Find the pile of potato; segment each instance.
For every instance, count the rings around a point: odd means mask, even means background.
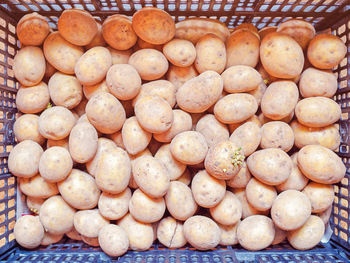
[[[292,19],[279,25],[258,30],[251,24],[242,24],[231,31],[220,21],[201,18],[190,18],[175,24],[170,15],[160,9],[148,7],[136,12],[131,19],[119,14],[109,16],[101,25],[86,11],[74,9],[65,10],[58,20],[58,31],[51,30],[45,18],[35,13],[25,15],[17,24],[17,33],[22,46],[14,60],[13,71],[21,85],[16,98],[16,106],[22,113],[13,126],[18,143],[9,154],[8,165],[11,173],[18,177],[19,186],[33,215],[25,215],[17,221],[14,231],[17,242],[26,249],[59,242],[64,235],[76,240],[82,240],[92,246],[99,246],[109,256],[120,256],[128,250],[148,250],[156,239],[166,247],[179,248],[189,244],[199,250],[213,249],[218,245],[240,245],[247,250],[260,250],[288,239],[293,247],[301,250],[310,249],[320,242],[330,215],[334,192],[332,184],[340,182],[345,175],[346,168],[335,152],[341,140],[336,123],[341,115],[340,106],[332,99],[337,89],[337,79],[331,70],[343,60],[347,50],[341,38],[325,33],[316,35],[314,27],[306,21]]]

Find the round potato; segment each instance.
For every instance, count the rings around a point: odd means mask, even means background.
[[[242,215],[242,206],[239,200],[232,192],[228,191],[226,191],[225,195],[221,202],[217,205],[214,207],[210,208],[210,213],[213,219],[220,224],[225,225],[232,225],[237,223],[240,219]]]
[[[174,65],[180,67],[187,67],[192,65],[196,58],[196,49],[192,43],[191,41],[180,39],[173,39],[164,45],[163,50],[163,52],[167,59]]]
[[[117,220],[121,218],[128,212],[129,208],[128,209],[130,198],[131,200],[131,192],[130,188],[126,188],[124,191],[118,194],[111,194],[104,192],[101,194],[98,203],[98,209],[102,216],[110,220]]]
[[[102,227],[98,235],[98,241],[100,245],[102,250],[108,255],[112,257],[115,257],[120,256],[127,252],[129,245],[128,235],[124,229],[117,225],[111,224],[109,224]]]
[[[162,243],[165,246],[169,248],[180,248],[184,246],[187,242],[184,235],[183,224],[183,223],[178,221],[175,219],[169,216],[170,217],[163,218],[159,223],[157,229],[157,238],[161,244]]]
[[[299,122],[304,125],[310,127],[315,128],[324,127],[332,124],[339,120],[341,113],[341,108],[338,103],[333,100],[329,98],[319,97],[315,97],[311,98],[306,98],[299,101],[295,108],[295,114]]]
[[[128,186],[133,189],[137,189],[138,187],[138,186],[134,179],[133,172],[134,161],[139,158],[146,155],[147,156],[151,156],[152,158],[152,154],[148,148],[145,149],[145,150],[141,152],[136,155],[131,155],[129,154],[132,169],[130,178]]]
[[[110,52],[112,59],[112,64],[127,64],[130,56],[131,56],[132,52],[132,49],[124,50],[120,50],[114,49],[108,46],[109,47],[107,47]]]
[[[59,193],[58,190],[57,185],[54,183],[47,182],[45,179],[38,174],[38,175],[35,176],[30,178],[20,178],[19,181],[19,187],[22,193],[28,196],[45,199],[49,197],[53,196]]]
[[[186,67],[180,67],[172,65],[170,65],[168,71],[166,75],[166,79],[172,83],[175,87],[176,91],[187,81],[193,78],[198,76],[198,74],[194,66],[195,65],[193,65]]]
[[[74,225],[73,226],[72,230],[69,230],[71,231],[65,233],[67,237],[68,237],[73,240],[82,240],[82,236],[75,230]]]
[[[258,88],[259,84],[263,81],[260,73],[253,68],[249,66],[241,65],[236,65],[228,68],[221,74],[224,84],[224,90],[229,93],[233,93],[246,92],[254,90]]]
[[[232,246],[238,244],[237,233],[237,228],[240,222],[240,221],[233,225],[224,225],[218,224],[219,227],[221,231],[220,245],[225,246]]]
[[[269,211],[260,211],[256,210],[252,205],[251,206],[247,199],[245,189],[243,188],[236,188],[238,189],[234,189],[234,193],[239,200],[242,206],[242,218],[244,219],[253,215],[266,214],[267,216]]]
[[[40,83],[34,86],[28,87],[20,87],[16,95],[16,105],[18,109],[19,110],[24,113],[38,113],[44,110],[48,105],[50,100],[50,96],[48,87],[47,86],[44,82],[40,82]]]
[[[243,122],[237,123],[233,123],[228,125],[230,133],[232,133],[240,126],[247,122],[252,122],[256,124],[260,129],[262,125],[262,124],[258,116],[257,115],[253,115],[253,116],[249,118]]]
[[[55,146],[62,147],[66,149],[68,152],[69,150],[68,137],[64,138],[66,139],[56,140],[48,139],[46,145],[47,149]]]
[[[263,125],[261,129],[261,141],[260,145],[262,149],[271,148],[278,148],[286,152],[287,152],[292,149],[292,148],[294,144],[294,134],[292,129],[289,125],[284,122],[278,121],[272,121]]]
[[[199,250],[206,250],[215,248],[219,244],[220,240],[221,233],[220,229],[216,223],[211,219],[207,217],[198,215],[189,218],[185,222],[183,226],[185,238],[192,246]]]
[[[100,229],[104,226],[109,224],[109,221],[101,216],[98,209],[94,209],[92,210],[82,210],[75,213],[74,218],[74,228],[75,228],[77,232],[86,237],[93,238],[94,238],[98,237]]]
[[[316,183],[314,182],[310,182],[304,189],[302,192],[310,199],[312,209],[312,213],[319,213],[324,211],[328,209],[327,208],[331,206],[334,200],[334,192],[333,187],[332,185],[328,185]]]
[[[46,199],[40,198],[27,196],[26,199],[26,204],[29,210],[35,214],[38,215],[40,212],[41,205],[42,205],[45,200]]]
[[[16,221],[16,223],[14,227],[14,236],[16,240],[22,247],[26,248],[31,249],[35,248],[39,246],[44,236],[44,229],[40,221],[38,216],[26,215],[21,217]]]
[[[243,124],[236,129],[234,130],[229,139],[231,142],[238,146],[242,148],[243,154],[244,156],[248,156],[255,152],[259,145],[261,141],[262,137],[262,131],[259,126],[255,123],[251,121],[250,121]]]
[[[86,237],[82,235],[81,234],[82,240],[82,241],[90,246],[95,247],[97,247],[101,246],[99,244],[98,238],[92,238]]]
[[[213,146],[219,142],[223,141],[228,140],[229,136],[229,132],[227,126],[224,124],[218,121],[213,114],[207,114],[202,117],[199,120],[196,125],[195,131],[199,132],[204,136],[209,147]]]
[[[249,181],[250,181],[251,175],[247,166],[246,162],[243,162],[239,171],[234,177],[229,180],[226,181],[226,182],[229,187],[236,188],[245,188]]]
[[[38,46],[42,44],[49,33],[50,28],[48,23],[44,16],[42,16],[35,12],[28,14],[24,15],[18,22],[16,27],[16,31],[18,38],[22,45],[29,46]]]
[[[184,173],[175,181],[181,182],[188,186],[191,183],[192,179],[192,175],[189,169],[185,169]]]
[[[25,114],[21,116],[15,121],[13,128],[13,131],[18,142],[21,142],[25,140],[31,140],[41,145],[45,143],[45,139],[39,132],[39,116],[32,114]],[[191,121],[191,125],[192,127],[192,123]]]
[[[45,232],[44,235],[44,237],[41,242],[41,245],[47,246],[52,244],[57,243],[62,239],[64,234],[59,234],[59,235],[48,233],[50,232]]]
[[[254,178],[252,178],[248,183],[245,190],[247,199],[250,204],[256,209],[260,211],[265,211],[269,210],[272,206],[273,202],[276,198],[277,196],[277,192],[275,188],[273,186],[267,185],[259,181]]]
[[[261,250],[267,247],[271,244],[274,239],[275,235],[275,230],[274,225],[272,221],[269,217],[261,215],[253,215],[247,218],[246,218],[238,225],[237,232],[237,237],[240,245],[246,249],[255,251],[257,250]]]

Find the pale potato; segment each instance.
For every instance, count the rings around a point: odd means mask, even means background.
[[[31,249],[35,248],[39,246],[44,236],[44,230],[43,226],[40,221],[38,216],[27,215],[20,217],[16,222],[16,223],[14,227],[14,237],[19,244],[20,245],[25,248]]]
[[[181,182],[188,186],[191,183],[192,179],[192,175],[189,169],[185,169],[184,173],[175,181]]]
[[[260,147],[264,149],[269,148],[278,148],[286,152],[287,152],[292,149],[292,148],[294,144],[294,133],[292,129],[289,125],[284,122],[278,121],[272,121],[265,124],[261,127],[261,140]]]
[[[23,115],[17,118],[13,126],[13,131],[16,138],[18,142],[21,142],[25,140],[31,140],[41,145],[43,145],[45,141],[45,139],[39,132],[39,116],[32,114],[23,114]]]
[[[187,67],[192,65],[196,58],[196,49],[192,43],[191,41],[180,39],[173,39],[164,45],[163,50],[163,52],[167,59],[174,65],[180,67]]]
[[[253,115],[253,116],[242,122],[238,123],[233,123],[228,125],[230,133],[232,133],[240,126],[247,122],[252,122],[256,124],[260,129],[262,125],[262,124],[257,115]]]
[[[107,47],[110,52],[112,59],[112,64],[127,64],[130,56],[131,56],[132,52],[132,49],[124,50],[118,50],[108,46],[109,47]]]
[[[286,239],[287,235],[287,231],[285,231],[279,228],[275,225],[274,224],[275,230],[275,236],[273,242],[272,241],[271,245],[276,245],[281,243]]]
[[[214,207],[210,208],[210,213],[213,219],[218,223],[224,225],[232,225],[238,223],[242,215],[242,205],[238,198],[231,192],[227,190],[224,197],[219,204]]]
[[[247,199],[250,204],[256,209],[260,211],[265,211],[269,210],[272,206],[273,203],[277,196],[277,192],[275,188],[273,186],[267,185],[259,181],[254,178],[251,178],[251,179],[246,186],[246,191],[245,189]]]
[[[19,88],[17,93],[16,96],[16,105],[18,109],[19,110],[24,113],[38,113],[44,110],[48,105],[50,100],[50,96],[49,92],[48,87],[44,82],[39,82],[38,84],[30,87],[25,87],[23,86]]]
[[[267,87],[263,80],[258,86],[257,88],[253,90],[248,92],[251,96],[252,95],[257,101],[259,107],[261,104],[262,99],[264,94],[265,93],[267,88]]]
[[[261,125],[263,125],[269,122],[274,121],[274,120],[267,117],[261,112],[258,117],[259,122],[260,120]],[[291,122],[294,117],[294,111],[292,111],[289,115],[279,120],[280,121],[284,122],[288,124]]]
[[[239,171],[234,177],[229,180],[226,181],[226,182],[229,187],[236,188],[245,188],[249,181],[251,177],[251,175],[247,166],[246,162],[243,162]]]
[[[137,189],[138,187],[138,186],[134,179],[133,173],[133,169],[134,161],[139,158],[145,155],[149,156],[153,156],[149,149],[147,147],[145,150],[141,152],[136,155],[131,155],[129,154],[130,159],[131,163],[132,171],[131,169],[131,174],[128,186],[133,189]]]
[[[157,233],[157,238],[161,244],[162,243],[165,246],[169,248],[180,248],[184,246],[187,242],[184,235],[183,224],[183,223],[169,216],[169,217],[164,218],[160,221],[158,225],[156,235]]]
[[[46,245],[50,245],[56,243],[57,243],[62,239],[64,234],[57,234],[59,235],[48,233],[50,232],[45,232],[44,235],[43,240],[42,238],[41,245],[48,246]]]
[[[38,215],[40,211],[41,205],[44,203],[45,199],[41,198],[27,196],[26,199],[26,204],[29,210],[35,214]]]
[[[126,253],[129,247],[129,243],[128,236],[125,230],[120,227],[120,226],[112,224],[108,224],[101,228],[101,229],[98,235],[98,241],[100,245],[103,252],[112,257],[115,257],[120,256]]]
[[[243,154],[244,156],[248,156],[255,152],[259,145],[262,139],[262,129],[255,123],[251,121],[249,121],[241,125],[233,131],[229,139],[232,142],[236,145],[242,148]]]
[[[324,211],[328,209],[332,204],[334,200],[335,195],[334,193],[333,186],[332,185],[328,185],[316,183],[314,182],[310,182],[303,190],[302,192],[310,199],[312,209],[312,213],[319,213]]]
[[[29,46],[38,46],[42,44],[46,37],[49,33],[50,28],[48,23],[44,16],[42,16],[35,12],[29,13],[23,16],[18,22],[16,27],[16,31],[18,39],[22,45]]]
[[[269,211],[268,210],[267,213],[263,211],[259,211],[254,208],[248,201],[246,195],[245,188],[238,188],[233,190],[234,193],[241,203],[242,207],[242,219],[244,219],[250,216],[255,215],[262,214],[266,213],[267,216]]]
[[[130,188],[126,188],[124,191],[118,194],[110,194],[106,192],[102,192],[99,199],[98,204],[98,208],[101,215],[107,219],[112,220],[117,220],[121,218],[128,212],[129,208],[128,209],[130,198],[131,200],[131,192]]]
[[[60,140],[56,140],[48,139],[46,145],[47,148],[50,148],[56,146],[65,148],[68,152],[69,150],[68,137],[65,138]]]
[[[77,232],[86,237],[93,238],[99,237],[98,236],[99,232],[102,227],[109,224],[109,220],[108,220],[101,216],[98,209],[95,209],[91,210],[82,210],[75,213],[74,218],[74,228],[75,228]]]
[[[326,226],[328,223],[331,215],[332,213],[333,207],[332,205],[327,208],[327,209],[320,213],[317,213],[317,216],[319,216]]]
[[[237,233],[237,228],[240,222],[240,221],[233,225],[226,225],[218,224],[219,227],[221,231],[220,245],[225,246],[232,246],[238,244]]]
[[[277,30],[277,26],[268,26],[264,27],[258,31],[259,36],[261,40],[267,35],[270,33],[278,31]]]
[[[144,40],[140,38],[139,37],[136,44],[133,48],[133,50],[134,52],[139,50],[142,49],[155,49],[161,52],[162,52],[163,45],[161,44],[153,44]]]
[[[222,141],[228,140],[229,136],[229,132],[227,126],[224,124],[218,121],[213,114],[206,114],[198,120],[197,125],[196,123],[195,129],[196,131],[201,133],[205,138],[209,148]]]
[[[112,134],[109,134],[107,137],[113,141],[117,146],[125,150],[126,150],[123,140],[122,133],[123,132],[119,131]]]
[[[166,79],[172,83],[175,87],[176,91],[187,81],[199,75],[198,74],[198,73],[193,65],[186,67],[180,67],[172,65],[170,65],[168,71],[166,75]]]
[[[227,68],[221,75],[224,83],[224,90],[229,93],[233,93],[246,92],[254,90],[258,88],[259,84],[263,81],[261,76],[258,71],[253,68],[249,66],[241,65],[236,65]]]

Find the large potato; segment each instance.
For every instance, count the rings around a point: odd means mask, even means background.
[[[226,181],[227,185],[232,188],[245,188],[251,178],[251,175],[247,166],[246,162],[243,162],[239,171],[232,179]]]
[[[109,220],[108,220],[101,216],[98,209],[94,209],[92,210],[82,210],[75,213],[74,218],[74,227],[78,233],[82,235],[87,237],[94,238],[98,237],[99,230],[104,226],[109,224]]]
[[[272,121],[263,125],[261,129],[261,141],[260,145],[262,149],[271,148],[278,148],[286,152],[287,152],[292,149],[292,148],[294,144],[294,134],[292,129],[289,125],[284,122],[280,121]]]
[[[30,178],[20,178],[19,181],[19,187],[22,193],[23,193],[28,196],[39,198],[47,198],[55,195],[59,193],[57,187],[56,183],[51,183],[46,181],[43,177],[38,174],[38,175],[35,176]]]
[[[32,249],[38,247],[40,244],[44,236],[44,230],[43,226],[40,221],[38,216],[27,215],[20,217],[16,222],[16,223],[14,227],[14,236],[17,242],[23,247],[28,249]]]
[[[246,186],[246,191],[245,189],[247,199],[250,204],[256,209],[260,211],[265,211],[269,210],[272,206],[273,202],[277,196],[277,192],[275,188],[273,186],[267,185],[259,181],[254,178],[252,178],[248,183]]]
[[[198,74],[198,73],[193,65],[186,67],[180,67],[172,65],[170,65],[168,71],[166,75],[166,79],[172,83],[175,87],[176,91],[187,81],[199,75]]]
[[[236,65],[228,68],[221,74],[224,84],[224,90],[229,93],[233,93],[246,92],[254,90],[258,88],[259,84],[263,81],[261,76],[258,71],[256,71],[253,67],[242,65]]]
[[[25,140],[31,140],[41,145],[45,143],[45,139],[39,132],[39,116],[32,114],[25,114],[21,116],[15,121],[13,128],[13,131],[18,142],[21,142]],[[192,123],[191,121],[191,125],[192,127]]]
[[[165,246],[169,248],[180,248],[184,246],[187,242],[184,236],[183,223],[178,221],[173,218],[169,216],[170,217],[163,218],[159,223],[157,227],[157,238],[161,244],[162,243]]]
[[[229,132],[227,126],[224,124],[218,121],[213,114],[207,114],[202,117],[199,120],[196,125],[195,131],[199,132],[204,136],[209,147],[213,146],[217,143],[221,141],[228,140],[229,136]]]
[[[262,136],[262,132],[259,126],[255,123],[251,121],[250,121],[243,124],[233,131],[229,139],[232,142],[236,145],[242,148],[242,149],[244,156],[248,156],[255,152],[259,145],[261,141]]]
[[[48,23],[44,16],[42,16],[35,12],[29,13],[23,16],[18,22],[16,28],[16,32],[19,40],[22,45],[29,46],[38,46],[42,44],[46,37],[49,33],[50,28]]]
[[[240,219],[242,215],[242,205],[238,198],[231,192],[230,191],[226,191],[225,195],[221,202],[217,205],[214,207],[210,208],[210,213],[213,219],[220,224],[225,225],[232,225],[237,223]]]
[[[18,109],[19,110],[24,113],[38,113],[44,110],[48,105],[50,100],[50,96],[49,91],[47,85],[43,82],[41,82],[37,84],[37,85],[29,87],[20,87],[16,95],[16,105]]]
[[[187,67],[192,65],[196,58],[196,49],[192,43],[190,41],[181,39],[173,39],[164,45],[163,49],[163,53],[172,64],[179,67]]]
[[[119,226],[113,224],[109,224],[102,227],[98,235],[98,241],[100,245],[102,250],[108,255],[112,257],[115,257],[120,256],[127,252],[129,245],[128,235],[127,235],[126,231]]]
[[[328,185],[316,183],[314,182],[310,182],[304,189],[302,192],[310,199],[312,209],[312,213],[319,213],[324,211],[328,209],[327,208],[331,206],[334,200],[334,192],[333,187],[332,185]]]
[[[128,211],[129,202],[131,198],[131,192],[130,188],[126,188],[124,191],[118,194],[110,194],[106,192],[103,192],[100,196],[98,203],[98,209],[102,216],[110,220],[117,220],[123,217]]]

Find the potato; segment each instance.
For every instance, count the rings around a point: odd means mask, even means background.
[[[102,33],[102,26],[101,22],[96,19],[95,19],[97,26],[97,32],[93,38],[90,43],[85,46],[85,49],[88,50],[94,47],[101,46],[106,46],[107,44],[104,39]]]
[[[257,115],[253,115],[253,116],[242,122],[238,123],[233,123],[228,125],[230,133],[232,133],[240,126],[247,122],[252,122],[256,124],[260,129],[262,125],[262,123],[260,121],[258,116]]]
[[[98,209],[94,209],[92,210],[82,210],[75,213],[74,218],[74,228],[82,235],[86,237],[93,238],[94,238],[98,237],[100,229],[104,226],[109,224],[109,220],[106,219],[101,216]]]
[[[267,117],[261,112],[258,117],[259,122],[260,120],[261,125],[263,125],[269,122],[275,121]],[[289,115],[279,120],[280,121],[284,122],[288,124],[291,122],[294,117],[294,111],[292,111]]]
[[[142,128],[149,132],[154,133],[160,133],[164,132],[170,128],[173,122],[173,114],[171,106],[167,102],[166,100],[158,96],[153,96],[145,95],[140,98],[137,102],[134,109],[137,120]]]
[[[191,190],[188,186],[181,182],[175,181],[171,182],[168,190],[165,196],[166,207],[169,212],[175,219],[183,221],[189,218],[194,215],[198,207],[193,197]]]
[[[186,131],[176,135],[173,139],[170,145],[170,149],[173,157],[182,163],[192,165],[201,163],[206,157],[208,151],[208,147],[205,138],[201,133],[194,131]]]
[[[15,225],[14,228],[14,237],[19,244],[20,245],[25,248],[31,249],[35,248],[39,246],[44,236],[44,229],[40,221],[38,216],[26,215],[24,215],[17,220]]]
[[[198,205],[207,208],[214,207],[222,201],[226,192],[226,184],[224,180],[220,180],[214,177],[209,174],[204,170],[200,171],[193,177],[191,187],[192,193],[195,200]]]
[[[82,237],[75,229],[73,224],[73,227],[71,231],[65,233],[67,237],[71,238],[69,239],[78,240],[82,240]]]
[[[217,224],[211,219],[207,217],[196,215],[198,216],[193,216],[186,220],[183,226],[185,238],[192,246],[199,250],[206,250],[215,248],[220,242],[221,231]]]
[[[260,211],[256,210],[252,205],[251,206],[247,199],[245,189],[243,188],[236,188],[238,189],[233,189],[234,191],[235,196],[238,198],[242,206],[242,217],[243,219],[253,215],[264,214],[268,215],[268,212],[270,211]]]
[[[131,155],[129,154],[130,159],[131,163],[131,169],[132,167],[131,174],[129,182],[129,187],[133,189],[137,189],[138,187],[138,186],[134,179],[133,172],[133,168],[135,160],[141,157],[146,155],[147,156],[151,156],[152,158],[152,154],[148,148],[145,149],[145,150],[141,152],[136,155]]]
[[[209,33],[200,38],[196,44],[196,56],[194,64],[198,72],[202,73],[209,70],[215,71],[220,74],[224,71],[226,63],[226,51],[225,44],[219,37],[212,33]]]
[[[286,190],[278,195],[274,201],[271,210],[271,217],[274,223],[280,228],[287,231],[294,230],[302,226],[307,220],[311,214],[311,203],[308,197],[303,193],[296,190]]]
[[[162,52],[163,46],[162,44],[156,45],[158,44],[153,44],[143,40],[140,38],[139,37],[136,44],[133,48],[133,50],[134,52],[139,50],[142,49],[155,49],[161,52]]]
[[[274,239],[275,234],[275,230],[274,225],[272,221],[269,217],[261,215],[254,215],[244,219],[238,226],[237,231],[237,237],[240,245],[245,249],[254,251],[261,250],[267,247],[271,244]]]
[[[293,130],[295,138],[295,144],[299,149],[307,145],[320,145],[330,149],[331,150],[337,150],[340,144],[340,136],[338,128],[334,125],[330,125],[325,127],[319,128],[312,128],[305,126],[301,124],[296,120],[291,123],[291,127]]]
[[[56,146],[64,148],[68,151],[69,151],[68,137],[64,138],[66,139],[56,140],[54,140],[48,139],[46,144],[47,148],[50,148]]]
[[[302,148],[298,153],[297,162],[298,160],[298,166],[303,174],[308,178],[313,181],[319,183],[328,184],[332,184],[340,182],[345,176],[346,168],[342,160],[337,154],[325,147],[318,145],[307,145]]]
[[[258,33],[261,40],[270,33],[278,31],[277,30],[277,26],[265,26],[267,27],[262,27],[264,28],[260,29]]]
[[[131,20],[126,16],[119,14],[115,14],[108,17],[104,21],[102,25],[102,31],[103,37],[108,44],[110,46],[115,49],[120,50],[127,50],[134,46],[137,40],[137,36],[134,31]]]
[[[342,61],[345,56],[347,52],[346,46],[340,38],[334,35],[326,33],[316,35],[310,42],[307,51],[307,55],[308,59],[313,66],[320,69],[331,69],[336,66]]]
[[[251,178],[251,179],[248,183],[245,190],[247,199],[250,204],[256,209],[260,211],[265,211],[269,210],[272,206],[273,202],[276,198],[277,196],[277,192],[275,188],[273,186],[267,185],[259,181],[254,178]]]
[[[22,45],[29,46],[38,46],[42,44],[46,37],[49,33],[50,28],[48,23],[44,16],[42,16],[35,12],[29,13],[23,16],[18,22],[16,27],[16,31],[18,39]]]
[[[112,134],[109,134],[107,137],[111,139],[116,145],[124,150],[126,150],[123,140],[122,136],[122,132],[120,131],[117,132]]]
[[[249,181],[251,177],[251,175],[248,168],[247,167],[246,162],[243,162],[239,171],[234,177],[229,180],[226,181],[226,182],[229,187],[236,188],[245,188]]]
[[[227,126],[224,124],[218,121],[213,114],[207,114],[202,117],[199,120],[196,125],[195,131],[199,132],[204,136],[209,147],[213,146],[219,142],[223,141],[228,140],[229,136],[229,132]]]
[[[176,181],[181,182],[188,186],[191,183],[192,179],[192,175],[189,169],[185,169],[184,173],[178,178],[177,179]]]
[[[92,41],[98,30],[97,24],[95,20],[91,14],[87,11],[78,9],[69,9],[63,11],[58,20],[57,25],[59,33],[68,41],[73,44],[80,46],[84,46],[88,44]]]
[[[27,196],[26,199],[26,204],[29,210],[33,213],[37,215],[39,214],[41,206],[45,200],[46,199],[40,198]]]
[[[45,139],[39,132],[38,124],[39,120],[39,116],[32,114],[25,114],[19,117],[18,117],[13,126],[13,131],[18,142],[21,142],[25,140],[31,140],[41,145],[45,143]],[[191,125],[192,127],[192,122]]]
[[[286,152],[287,152],[292,149],[292,148],[294,144],[294,134],[292,129],[289,125],[284,122],[278,121],[272,121],[263,125],[261,129],[261,141],[260,145],[262,149],[271,148],[278,148]]]
[[[131,192],[130,188],[126,188],[124,191],[118,194],[111,194],[104,192],[101,193],[98,203],[98,208],[101,215],[107,219],[112,220],[117,220],[123,217],[128,211],[129,201],[131,198]]]
[[[87,102],[89,101],[83,96],[82,100],[81,101],[73,110],[75,112],[81,117],[82,115],[86,114],[85,110]]]
[[[75,118],[71,111],[64,107],[60,106],[56,106],[48,108],[43,112],[42,112],[39,118],[39,131],[42,136],[48,139],[56,140],[60,140],[65,138],[68,136],[76,122]]]
[[[47,246],[52,244],[57,243],[62,239],[64,234],[60,234],[58,235],[52,234],[48,232],[46,232],[45,231],[44,236],[41,242],[41,245]]]
[[[302,192],[310,199],[312,209],[312,213],[319,213],[324,211],[328,209],[327,208],[331,206],[334,200],[334,193],[333,186],[331,185],[326,185],[313,182],[310,182],[304,189]]]
[[[178,90],[176,94],[176,100],[178,105],[181,109],[190,113],[200,113],[205,111],[217,101],[220,97],[222,93],[223,89],[223,83],[222,79],[220,75],[214,71],[206,71],[201,74],[197,77],[191,79],[185,82]]]
[[[166,208],[165,203],[163,197],[155,198],[150,197],[144,193],[140,189],[136,189],[133,194],[130,200],[129,205],[129,210],[131,215],[137,220],[144,223],[153,223],[159,221],[163,216]]]
[[[133,14],[132,20],[132,24],[133,28],[138,36],[143,40],[148,42],[152,44],[163,44],[169,41],[174,37],[175,33],[175,22],[169,14],[163,10],[153,7],[145,7]]]
[[[19,111],[23,112],[24,113],[38,113],[44,110],[48,105],[50,100],[50,96],[49,91],[47,86],[44,82],[40,82],[40,83],[34,86],[28,87],[20,87],[16,95],[16,105]]]
[[[327,225],[328,223],[331,215],[332,213],[332,208],[333,206],[332,205],[327,208],[327,209],[320,213],[317,213],[317,217],[318,215],[327,227]]]
[[[107,85],[110,93],[119,99],[124,100],[129,100],[135,97],[139,93],[141,86],[141,79],[138,73],[134,67],[130,65],[126,64],[115,64],[109,68],[106,78]]]
[[[155,80],[160,78],[167,72],[169,65],[167,60],[165,56],[160,52],[154,49],[141,49],[132,54],[129,59],[128,63],[136,69],[143,80]]]
[[[127,251],[129,247],[129,243],[128,236],[125,230],[120,227],[120,226],[112,224],[108,224],[101,229],[98,235],[98,240],[102,250],[108,255],[112,257],[115,257],[120,256],[127,252]]]
[[[296,230],[290,231],[287,233],[287,237],[289,242],[295,249],[302,250],[308,250],[312,248],[318,244],[321,240],[324,234],[325,230],[325,226],[323,222],[319,217],[312,215],[311,215],[304,225]]]
[[[58,188],[60,193],[66,202],[73,207],[77,209],[89,209],[93,208],[97,205],[100,194],[100,191],[97,186],[94,179],[87,173],[77,169],[73,169],[67,179],[58,183]]]
[[[86,106],[86,114],[88,118],[91,123],[99,132],[107,134],[111,134],[121,129],[126,117],[125,111],[121,103],[112,95],[106,92],[101,92],[94,95],[88,102]]]
[[[279,228],[276,225],[274,226],[275,230],[275,236],[273,242],[272,241],[271,245],[276,245],[281,243],[286,239],[287,235],[287,231],[285,231]]]
[[[237,233],[237,228],[240,222],[240,221],[233,225],[226,225],[218,224],[219,227],[221,231],[220,243],[219,244],[223,246],[232,246],[238,244]]]
[[[162,133],[156,134],[153,135],[153,138],[160,142],[166,143],[170,143],[173,138],[178,134],[185,131],[190,131],[192,128],[192,120],[191,115],[186,112],[179,109],[175,109],[174,111],[173,109],[173,122],[170,128],[166,131]]]
[[[169,216],[170,217],[163,218],[159,223],[157,229],[157,237],[160,243],[169,248],[180,248],[184,246],[187,242],[184,236],[183,223]]]
[[[258,88],[259,84],[263,81],[261,76],[258,71],[253,68],[249,66],[241,65],[236,65],[227,68],[221,75],[224,83],[224,90],[229,93],[233,93],[246,92],[254,90]]]
[[[99,243],[98,238],[92,238],[86,237],[82,235],[81,238],[82,236],[82,241],[90,246],[95,247],[99,247]]]
[[[196,58],[196,49],[192,43],[190,41],[181,39],[173,39],[164,45],[163,50],[163,52],[167,59],[174,65],[180,67],[187,67],[192,65]]]
[[[53,196],[48,199],[42,204],[39,215],[41,223],[47,232],[58,235],[61,234],[66,233],[72,230],[74,217],[76,210],[68,205],[60,195],[56,195],[58,196]]]
[[[247,29],[239,29],[232,33],[226,42],[227,55],[227,59],[226,68],[237,65],[243,65],[250,66],[254,68],[257,64],[259,60],[259,48],[260,42],[259,38],[257,34]]]
[[[258,104],[259,107],[261,104],[262,99],[264,94],[265,93],[267,88],[266,84],[262,81],[258,86],[257,88],[253,90],[248,92],[251,95],[255,98]]]
[[[218,223],[224,225],[232,225],[237,223],[240,219],[242,215],[242,205],[238,198],[231,192],[227,190],[224,196],[224,197],[220,203],[214,207],[210,208],[210,213],[213,219]]]
[[[253,96],[249,94],[243,93],[237,93],[235,94],[231,94],[227,95],[221,99],[215,104],[214,111],[215,117],[220,121],[228,124],[241,122],[249,118],[255,114],[258,108],[257,102]],[[233,111],[236,114],[232,114]]]
[[[262,129],[255,123],[251,121],[250,121],[243,124],[236,129],[234,130],[229,139],[231,142],[238,146],[242,148],[242,152],[244,156],[248,156],[255,152],[259,145],[261,141],[262,137]]]
[[[164,196],[169,188],[170,180],[166,167],[161,161],[151,156],[146,155],[141,157],[134,160],[133,167],[133,177],[136,183],[142,191],[152,197],[157,198]]]
[[[330,71],[321,70],[314,68],[310,67],[305,70],[300,76],[299,87],[301,95],[305,98],[310,97],[317,97],[319,96],[331,98],[333,97],[337,90],[337,79],[335,75]]]
[[[280,120],[289,115],[293,112],[296,106],[298,101],[299,95],[298,89],[295,83],[291,81],[277,81],[270,84],[266,90],[262,98],[261,105],[261,109],[264,115],[265,116],[273,120]]]
[[[168,71],[166,75],[166,79],[172,83],[175,87],[176,91],[187,81],[197,76],[198,76],[198,74],[194,66],[195,65],[193,65],[186,67],[180,67],[172,65],[170,65]]]
[[[290,175],[292,171],[293,164],[291,158],[283,151],[279,149],[273,148],[270,148],[257,151],[248,157],[247,162],[248,167],[250,172],[259,180],[264,183],[270,185],[277,185],[282,183],[287,180]]]
[[[33,141],[29,140],[24,140],[13,147],[13,148],[10,152],[8,159],[8,167],[10,172],[14,175],[20,177],[29,178],[34,176],[38,173],[39,169],[39,163],[43,150],[41,146],[37,143]]]
[[[139,251],[143,251],[149,249],[152,245],[154,238],[154,234],[153,229],[151,224],[146,223],[142,223],[138,221],[135,220],[131,215],[132,214],[128,214],[118,221],[118,225],[122,228],[124,229],[128,236],[129,242],[129,248],[133,250]]]
[[[132,53],[132,49],[124,50],[119,50],[112,48],[108,46],[107,48],[110,52],[112,59],[112,64],[127,64],[130,56]]]
[[[74,74],[74,69],[77,62],[79,58],[83,55],[84,51],[83,47],[78,46],[71,43],[67,41],[57,32],[53,32],[46,38],[44,42],[43,49],[45,56],[46,60],[54,67],[61,72],[67,74]]]
[[[295,108],[295,114],[299,122],[304,125],[310,127],[315,128],[324,127],[332,124],[338,121],[341,115],[341,108],[338,103],[331,99],[322,97],[314,97],[312,98],[306,98],[299,101]]]
[[[291,79],[296,77],[301,74],[304,64],[304,56],[303,51],[299,44],[291,37],[285,34],[278,32],[274,32],[267,35],[262,41],[260,47],[260,59],[263,66],[266,71],[271,75],[278,78],[285,79]]]

